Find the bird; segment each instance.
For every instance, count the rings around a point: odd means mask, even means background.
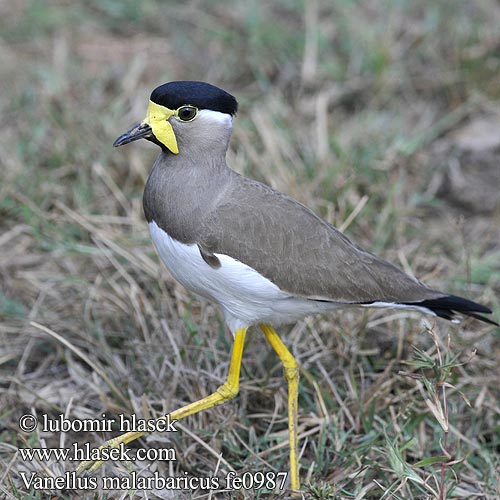
[[[170,413],[171,420],[178,420],[227,401],[237,396],[246,331],[251,327],[258,326],[281,361],[288,386],[289,477],[290,490],[300,491],[297,432],[299,365],[274,328],[282,324],[292,323],[308,315],[327,312],[344,307],[397,307],[412,309],[453,321],[464,315],[498,326],[496,322],[482,315],[492,313],[491,309],[470,300],[431,288],[387,261],[362,248],[303,204],[262,183],[239,174],[226,164],[226,155],[238,106],[237,100],[231,94],[209,83],[196,81],[174,81],[159,86],[152,91],[145,119],[116,139],[115,148],[144,138],[160,147],[161,151],[152,168],[144,189],[143,208],[153,242],[160,257],[174,278],[187,289],[218,304],[222,310],[226,324],[234,338],[227,380],[210,395]],[[116,447],[130,442],[146,433],[130,432],[107,441],[104,446]],[[80,463],[79,471],[94,471],[102,462]]]

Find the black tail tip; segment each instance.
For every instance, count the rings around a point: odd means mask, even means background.
[[[441,298],[425,300],[417,303],[407,304],[422,307],[428,309],[438,316],[451,321],[456,320],[456,314],[462,314],[495,326],[500,326],[497,322],[483,316],[480,314],[491,314],[492,310],[487,307],[464,298],[453,295],[448,295]]]

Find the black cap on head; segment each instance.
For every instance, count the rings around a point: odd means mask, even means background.
[[[205,82],[189,81],[177,81],[164,84],[154,89],[151,95],[150,100],[155,103],[174,110],[184,105],[190,105],[195,106],[199,109],[204,109],[216,111],[233,115],[237,113],[238,104],[235,98],[230,94],[219,88]]]

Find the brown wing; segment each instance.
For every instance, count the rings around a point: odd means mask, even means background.
[[[443,293],[433,290],[408,275],[395,266],[362,249],[333,227],[302,204],[260,183],[236,174],[224,197],[202,225],[200,243],[207,252],[226,254],[250,266],[279,286],[283,290],[292,294],[309,298],[344,303],[368,303],[376,301],[393,302],[415,302],[443,297]],[[230,234],[244,234],[246,238],[232,238]]]

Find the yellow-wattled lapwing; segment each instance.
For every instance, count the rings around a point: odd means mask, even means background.
[[[143,205],[153,241],[161,258],[173,276],[188,289],[219,304],[234,338],[234,342],[227,380],[213,394],[170,413],[170,419],[180,419],[233,398],[238,393],[240,369],[246,331],[251,325],[258,325],[282,362],[288,387],[290,466],[290,484],[293,491],[300,488],[297,453],[297,406],[299,371],[296,361],[275,332],[273,325],[293,322],[309,314],[321,313],[342,307],[400,307],[414,309],[453,321],[461,314],[497,324],[479,314],[492,312],[489,308],[466,299],[432,289],[391,264],[364,250],[299,202],[261,183],[242,176],[229,168],[225,158],[238,103],[232,95],[208,83],[189,81],[162,84],[152,92],[146,118],[115,141],[115,147],[143,138],[160,146],[161,150],[145,187]],[[108,441],[104,446],[117,446],[134,440],[146,433],[131,432]],[[84,462],[78,470],[96,469],[101,463]]]

